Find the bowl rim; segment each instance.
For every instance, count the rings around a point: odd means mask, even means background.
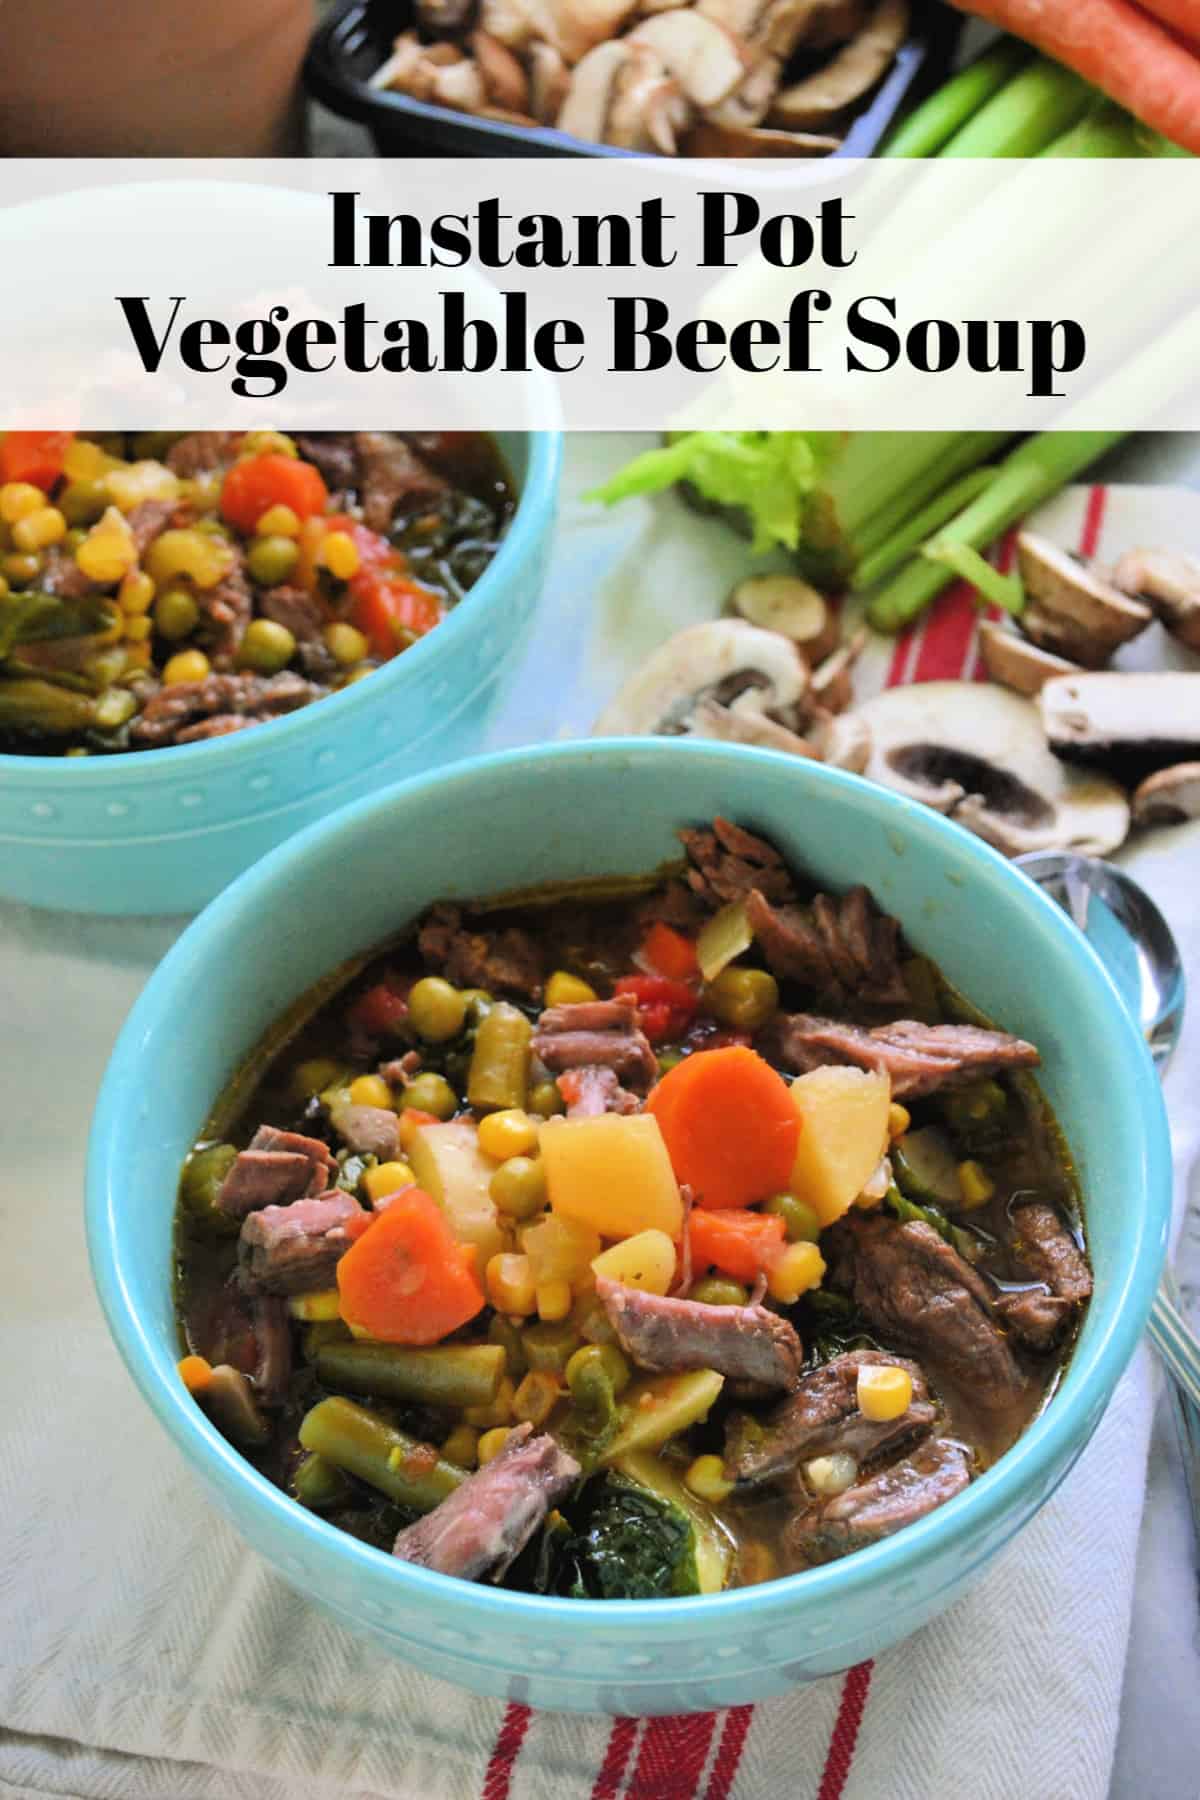
[[[364,680],[320,698],[321,720],[350,727],[356,714],[380,701],[389,689],[423,677],[430,659],[450,652],[493,599],[493,592],[511,573],[518,577],[555,507],[564,453],[562,430],[523,430],[529,455],[509,524],[491,561],[475,583],[436,628]],[[295,737],[309,727],[314,702],[262,723],[253,731],[240,731],[189,744],[160,746],[120,755],[85,757],[0,752],[0,780],[36,777],[37,787],[83,789],[106,786],[118,769],[126,779],[134,771],[139,780],[170,780],[181,774],[190,779],[220,760],[229,763],[258,754],[265,745],[283,751],[289,734]]]
[[[326,1565],[341,1563],[396,1603],[424,1602],[441,1612],[536,1630],[557,1622],[666,1641],[700,1618],[762,1626],[784,1614],[868,1590],[921,1560],[923,1550],[961,1550],[1003,1515],[1021,1515],[1020,1498],[1059,1464],[1063,1473],[1083,1448],[1142,1334],[1166,1249],[1172,1187],[1170,1140],[1160,1082],[1141,1034],[1095,951],[1046,893],[989,845],[913,800],[826,765],[797,761],[770,750],[684,739],[598,738],[492,752],[392,785],[335,812],[288,840],[232,883],[192,922],[150,976],[117,1039],[98,1097],[86,1159],[86,1226],[92,1275],[113,1339],[137,1386],[179,1449],[202,1474],[230,1484],[283,1552],[300,1540]],[[436,793],[452,811],[452,792],[480,777],[533,781],[546,762],[583,764],[617,755],[668,764],[681,757],[719,769],[791,769],[797,781],[825,784],[884,825],[900,823],[931,850],[975,865],[1030,912],[1064,958],[1087,973],[1131,1078],[1124,1092],[1140,1141],[1143,1205],[1135,1214],[1133,1253],[1116,1273],[1091,1343],[1075,1352],[1054,1398],[1005,1454],[958,1496],[897,1534],[833,1563],[723,1593],[657,1600],[583,1600],[528,1594],[426,1571],[355,1539],[306,1509],[263,1476],[222,1436],[168,1372],[155,1332],[133,1309],[121,1247],[118,1169],[112,1159],[113,1120],[132,1104],[143,1037],[174,987],[184,997],[198,960],[242,915],[264,916],[260,906],[319,845],[386,818],[397,803],[422,803]],[[984,1546],[962,1569],[992,1553]]]

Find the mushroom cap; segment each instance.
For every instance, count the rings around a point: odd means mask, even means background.
[[[1075,672],[1078,667],[1065,658],[1044,649],[1002,624],[985,620],[978,626],[978,641],[983,662],[991,679],[1026,696],[1034,696],[1047,681],[1057,675]]]
[[[1120,558],[1112,574],[1113,583],[1125,593],[1147,600],[1159,614],[1167,630],[1189,648],[1200,652],[1200,561],[1180,552],[1138,546]]]
[[[865,775],[949,816],[1009,856],[1037,849],[1070,849],[1101,856],[1113,851],[1126,837],[1131,816],[1125,792],[1109,778],[1068,768],[1048,750],[1036,706],[1013,692],[981,683],[945,681],[889,689],[844,716],[864,720],[872,735],[872,749]]]
[[[1200,761],[1175,765],[1156,772],[1145,779],[1135,791],[1132,800],[1133,820],[1137,825],[1176,824],[1200,818]]]
[[[702,109],[719,103],[739,84],[746,70],[736,42],[721,25],[689,8],[656,13],[637,25],[628,35],[627,42],[647,45],[653,49],[691,102]]]
[[[1056,677],[1044,685],[1037,702],[1047,739],[1055,754],[1068,761],[1107,768],[1133,785],[1156,770],[1200,757],[1200,671],[1083,672]]]
[[[770,109],[769,123],[787,129],[803,130],[821,126],[874,86],[890,65],[907,34],[910,16],[908,0],[879,0],[865,24],[825,67],[776,94]]]
[[[1018,569],[1031,602],[1021,617],[1021,629],[1038,646],[1088,667],[1102,667],[1117,648],[1148,626],[1153,616],[1150,607],[1130,597],[1075,557],[1036,533],[1025,531],[1017,539]]]
[[[787,639],[737,620],[724,618],[688,627],[666,640],[622,687],[596,721],[595,735],[685,735],[699,702],[711,698],[735,711],[786,714],[802,702],[809,682],[806,660]],[[730,691],[742,683],[742,691],[733,699]]]

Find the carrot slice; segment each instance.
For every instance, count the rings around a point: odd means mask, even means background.
[[[694,942],[682,933],[662,921],[656,921],[651,925],[641,946],[641,957],[645,964],[672,980],[687,981],[697,974],[697,954]]]
[[[479,1313],[485,1300],[474,1270],[475,1248],[456,1241],[440,1208],[422,1189],[411,1187],[398,1193],[343,1256],[336,1270],[342,1316],[352,1328],[381,1341],[422,1346],[438,1342]]]
[[[753,1284],[760,1274],[768,1274],[782,1253],[785,1239],[785,1225],[781,1217],[740,1208],[705,1210],[693,1209],[688,1222],[693,1268],[714,1267],[742,1282]]]
[[[646,1107],[658,1120],[677,1179],[691,1187],[698,1205],[713,1208],[742,1207],[787,1187],[796,1153],[801,1122],[786,1082],[760,1055],[745,1046],[737,1045],[695,1053],[681,1062],[652,1090]]]
[[[277,453],[266,453],[236,462],[225,476],[221,491],[220,508],[223,518],[246,534],[253,532],[260,517],[272,507],[281,504],[289,506],[301,520],[324,512],[328,501],[328,490],[316,467],[297,458]]]

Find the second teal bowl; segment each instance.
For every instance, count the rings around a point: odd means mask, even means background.
[[[143,1395],[226,1517],[287,1581],[384,1649],[471,1690],[552,1708],[634,1714],[686,1712],[761,1699],[883,1651],[949,1605],[1043,1504],[1088,1442],[1144,1328],[1163,1257],[1170,1202],[1170,1147],[1158,1081],[1139,1033],[1090,947],[1055,905],[981,841],[929,811],[838,771],[761,751],[678,740],[586,742],[485,757],[374,796],[309,829],[236,883],[196,920],[151,978],[121,1034],[97,1104],[87,1171],[87,1223],[94,1277],[116,1343]],[[172,1295],[172,1211],[180,1165],[214,1098],[267,1026],[320,975],[388,936],[435,898],[489,895],[543,881],[651,869],[676,852],[675,828],[720,812],[767,834],[789,859],[837,889],[862,881],[979,1006],[1042,1049],[1045,1087],[1078,1160],[1097,1286],[1077,1348],[1056,1397],[1014,1448],[956,1499],[891,1539],[828,1566],[724,1595],[667,1601],[603,1603],[550,1599],[460,1582],[387,1557],[307,1512],[256,1472],[209,1423],[178,1382]]]

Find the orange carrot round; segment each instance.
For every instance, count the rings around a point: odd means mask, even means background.
[[[475,1316],[484,1306],[484,1296],[474,1271],[475,1248],[456,1241],[440,1208],[422,1189],[411,1187],[399,1192],[344,1255],[336,1268],[342,1318],[354,1328],[380,1341],[422,1346],[438,1342]]]
[[[713,1208],[741,1207],[788,1187],[795,1158],[801,1122],[786,1082],[760,1055],[745,1046],[737,1045],[694,1053],[672,1069],[652,1091],[646,1107],[657,1118],[677,1180],[691,1187],[698,1205]]]
[[[747,1284],[753,1284],[760,1274],[767,1275],[782,1254],[785,1238],[785,1225],[782,1217],[741,1208],[693,1209],[689,1221],[689,1236],[694,1270],[711,1266]]]
[[[1129,0],[955,0],[960,9],[984,18],[1030,43],[1073,70],[1149,126],[1184,148],[1200,155],[1200,62],[1170,31]],[[1195,35],[1194,8],[1180,0],[1148,0],[1150,10],[1191,35]]]

